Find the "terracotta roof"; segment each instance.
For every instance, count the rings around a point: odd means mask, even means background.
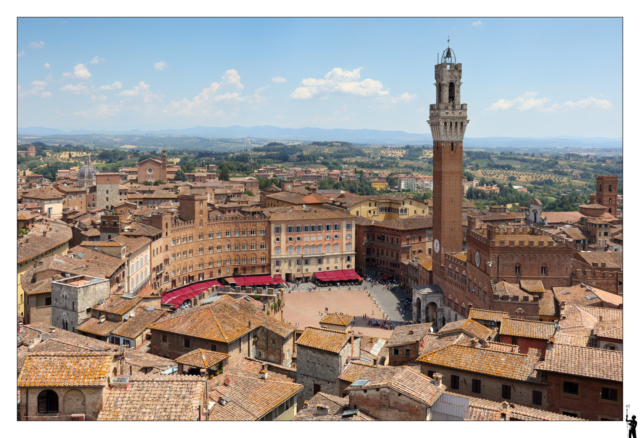
[[[508,312],[497,311],[477,308],[473,307],[469,312],[469,319],[472,319],[482,321],[494,321],[494,317],[497,322],[502,322],[503,319],[508,317]]]
[[[556,344],[561,344],[577,346],[585,347],[589,346],[590,337],[582,335],[570,333],[566,333],[561,331],[557,332],[554,338]]]
[[[544,212],[543,216],[549,224],[564,223],[574,223],[579,222],[582,217],[586,217],[582,213],[578,212]]]
[[[125,246],[124,244],[111,240],[109,241],[85,241],[80,243],[80,246],[87,247],[121,247]],[[98,233],[99,235],[99,232],[97,229]]]
[[[582,421],[578,418],[559,414],[552,412],[528,407],[511,403],[506,403],[506,410],[503,402],[497,402],[481,398],[477,398],[463,395],[456,393],[450,393],[445,391],[445,394],[449,394],[456,397],[462,397],[469,400],[469,420],[474,421],[498,421],[502,419],[508,421],[512,420],[529,421]]]
[[[91,317],[76,327],[79,332],[105,337],[111,334],[113,330],[123,323],[122,321],[115,322],[117,321],[106,320],[102,322],[97,318]]]
[[[402,367],[396,367],[397,371],[390,377],[385,373],[373,373],[365,384],[357,387],[349,386],[346,390],[354,390],[378,388],[389,388],[428,406],[432,405],[444,391],[445,385],[436,386],[434,381],[425,375],[411,367],[404,366]]]
[[[575,240],[586,240],[587,238],[582,232],[579,228],[573,227],[564,227],[560,230],[564,233],[569,237]]]
[[[228,358],[230,356],[225,353],[217,352],[201,349],[197,349],[193,351],[185,354],[175,359],[176,362],[181,364],[199,368],[208,369]]]
[[[501,343],[500,342],[488,341],[484,347],[491,350],[507,352],[514,353],[519,353],[519,346],[517,345]]]
[[[118,235],[112,239],[113,241],[127,245],[126,246],[126,251],[131,254],[135,253],[144,247],[151,244],[151,239],[144,237],[128,237],[124,235]]]
[[[51,293],[51,286],[52,278],[46,278],[35,283],[28,283],[33,276],[27,276],[26,278],[24,274],[21,277],[21,284],[26,295],[34,295],[46,293]],[[22,281],[23,279],[28,281]]]
[[[586,311],[592,315],[599,320],[601,316],[603,321],[622,321],[623,317],[623,310],[619,309],[598,307],[587,306],[589,307],[575,306],[575,308]]]
[[[543,282],[540,280],[520,280],[520,287],[527,292],[532,293],[544,293],[545,291]]]
[[[231,342],[258,327],[262,326],[274,333],[285,338],[292,334],[295,329],[290,325],[267,316],[245,299],[234,299],[226,294],[211,305],[204,306],[181,311],[174,315],[158,321],[148,327],[152,329],[191,336],[198,338],[212,340],[225,343]]]
[[[26,191],[22,194],[23,199],[25,198],[32,199],[60,199],[64,198],[64,194],[57,190],[52,186],[45,186],[42,187]]]
[[[135,297],[131,299],[127,298],[123,298],[122,296],[112,295],[101,303],[97,304],[93,306],[93,310],[97,310],[103,312],[111,313],[119,315],[123,315],[134,308],[142,299],[141,297]]]
[[[329,200],[319,195],[305,195],[287,191],[283,191],[267,195],[267,198],[274,199],[294,204],[302,204],[306,205],[313,204],[323,204]]]
[[[131,339],[135,339],[145,331],[149,325],[153,323],[163,316],[166,310],[160,309],[147,310],[144,304],[135,309],[135,316],[130,316],[128,320],[124,322],[113,330],[112,334],[115,335]]]
[[[559,287],[553,287],[553,291],[555,298],[559,303],[563,301],[569,304],[573,304],[583,306],[594,306],[601,307],[604,301],[599,297],[602,296],[608,301],[606,302],[616,306],[622,305],[622,297],[610,293],[593,287],[582,284],[578,284],[570,287],[565,286]]]
[[[296,343],[297,345],[328,351],[335,353],[339,353],[344,346],[350,339],[350,334],[348,333],[313,327],[307,327]]]
[[[89,353],[38,353],[28,354],[18,380],[17,387],[34,387],[105,386],[114,357],[112,353],[97,352]]]
[[[344,412],[349,410],[349,400],[348,396],[343,398],[319,392],[308,401],[306,409],[299,409],[293,421],[375,421],[375,419],[361,412],[355,415],[344,418],[342,416]],[[319,414],[318,409],[319,406],[327,409],[327,413]]]
[[[339,210],[318,210],[317,212],[313,211],[304,211],[292,210],[285,213],[270,214],[271,221],[292,221],[301,220],[342,219],[353,220],[354,216]]]
[[[329,314],[320,321],[321,324],[326,324],[342,326],[347,326],[353,323],[355,317],[347,315],[337,313]]]
[[[39,214],[29,211],[18,211],[17,214],[17,219],[18,221],[25,220],[30,220],[32,219],[40,216]]]
[[[87,346],[78,345],[65,339],[51,338],[47,338],[40,341],[40,342],[29,348],[25,346],[21,347],[18,351],[18,373],[20,373],[25,361],[29,354],[36,353],[95,353],[95,350]]]
[[[587,377],[598,379],[622,382],[623,368],[623,352],[594,348],[573,346],[560,344],[551,349],[547,349],[545,360],[537,365],[536,369],[550,372]]]
[[[557,314],[555,297],[552,291],[546,291],[543,295],[539,302],[539,316],[556,316]]]
[[[126,263],[126,259],[121,259],[104,254],[86,247],[77,246],[70,249],[68,254],[73,254],[77,256],[78,253],[83,253],[84,257],[78,260],[80,265],[85,267],[84,268],[83,272],[78,272],[78,274],[85,274],[101,278],[109,278]]]
[[[258,420],[273,410],[303,389],[303,385],[291,382],[242,376],[227,372],[222,374],[229,385],[221,385],[209,392],[209,400],[216,402],[211,409],[209,420],[214,421],[253,421]],[[218,401],[222,397],[231,399],[223,406]]]
[[[476,348],[457,345],[451,345],[431,352],[419,357],[416,362],[430,364],[482,374],[522,381],[537,380],[537,374],[534,367],[537,360],[535,356],[516,353],[510,353],[482,348]]]
[[[345,368],[338,378],[340,380],[351,383],[355,382],[357,380],[375,380],[386,381],[395,375],[401,369],[398,367],[393,367],[377,365],[371,365],[360,362],[351,361]]]
[[[510,296],[527,297],[532,300],[531,295],[523,290],[517,285],[512,284],[505,281],[501,281],[493,285],[494,294],[495,294],[499,297],[506,295]]]
[[[514,319],[507,318],[502,321],[499,331],[501,336],[512,336],[546,340],[552,338],[555,333],[555,323],[551,322],[544,322],[528,320]]]
[[[98,421],[195,421],[200,419],[201,415],[200,410],[204,402],[205,392],[205,380],[196,376],[164,376],[156,375],[148,377],[137,375],[131,377],[129,383],[126,387],[111,387],[103,407],[98,417]]]
[[[66,225],[61,225],[57,223],[48,223],[48,225],[35,226],[31,232],[18,241],[17,252],[17,263],[23,263],[43,254],[68,242],[72,239],[72,231],[70,227]],[[46,228],[51,227],[50,231]],[[46,236],[43,234],[46,230]]]
[[[471,338],[466,335],[462,333],[457,336],[444,336],[433,333],[429,333],[425,338],[425,342],[419,352],[421,355],[444,347],[450,345],[454,344],[463,345],[470,345]]]
[[[433,215],[428,215],[426,216],[416,216],[409,218],[403,218],[390,220],[378,221],[373,221],[372,225],[380,227],[398,230],[403,230],[426,229],[433,227]]]
[[[623,333],[622,320],[618,323],[604,323],[598,322],[594,331],[594,335],[600,338],[614,339],[619,340],[623,340]]]
[[[472,319],[467,319],[448,323],[439,330],[437,334],[445,336],[449,333],[453,333],[459,331],[463,332],[473,337],[477,337],[478,339],[487,340],[495,335],[495,331],[492,330],[483,325],[478,323]]]
[[[419,324],[403,325],[395,327],[389,340],[386,345],[388,347],[392,347],[419,342],[431,332],[432,323]]]

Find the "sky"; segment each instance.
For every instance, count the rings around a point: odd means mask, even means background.
[[[140,19],[18,18],[18,126],[23,127],[111,130],[184,128],[198,126],[276,126],[286,128],[370,129],[427,133],[428,104],[435,103],[434,66],[449,41],[462,68],[461,102],[469,104],[467,137],[542,137],[553,136],[622,137],[622,19],[615,18],[551,19],[472,18],[363,18],[349,19],[247,18],[243,19],[175,18]]]

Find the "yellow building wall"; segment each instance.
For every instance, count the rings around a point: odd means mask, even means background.
[[[349,213],[355,216],[362,217],[373,220],[390,220],[402,218],[408,218],[417,215],[425,215],[429,214],[428,206],[424,202],[413,200],[409,200],[399,202],[371,201],[368,200],[354,205],[349,208]],[[392,207],[397,209],[404,208],[408,210],[406,215],[393,212],[380,212],[381,207]]]
[[[25,262],[18,264],[17,269],[17,311],[19,316],[24,316],[24,291],[21,284],[21,277],[24,272],[33,266],[34,262],[50,255],[66,255],[69,249],[69,245],[67,241],[66,243],[41,254],[38,256]]]
[[[388,183],[386,182],[372,182],[371,184],[373,188],[377,189],[378,190],[383,190],[388,188]]]

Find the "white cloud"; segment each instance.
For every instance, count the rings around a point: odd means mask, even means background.
[[[99,90],[112,90],[121,89],[122,87],[122,83],[119,81],[115,81],[113,84],[109,85],[104,85],[99,87]]]
[[[479,20],[474,22],[473,21],[472,26],[482,26],[482,22]]]
[[[59,89],[62,91],[69,92],[73,94],[85,94],[89,92],[89,90],[87,86],[83,84],[79,84],[75,85],[71,84],[68,84]]]
[[[30,42],[30,46],[35,49],[39,49],[44,48],[45,44],[45,43],[41,41],[39,42]]]
[[[167,63],[163,61],[159,61],[159,62],[154,63],[154,68],[158,70],[164,70],[168,65]]]
[[[241,84],[240,79],[241,79],[238,73],[235,69],[231,69],[226,71],[222,78],[223,80],[222,84],[231,84],[236,86],[236,87],[241,90],[245,87]]]
[[[399,96],[391,97],[391,102],[394,103],[405,103],[410,102],[416,99],[417,98],[417,94],[410,94],[406,92]]]
[[[278,83],[282,83],[287,82],[287,79],[282,77],[275,77],[270,80],[273,82]]]
[[[255,93],[259,93],[258,94],[264,91],[270,87],[270,85],[265,85],[267,86],[261,87],[255,90]]]
[[[22,87],[18,86],[19,97],[26,97],[30,95],[36,95],[44,98],[51,97],[51,93],[47,91],[44,91],[49,82],[39,80],[35,80],[30,83],[32,87],[29,91],[24,91]]]
[[[526,92],[514,100],[508,101],[504,99],[500,99],[487,108],[487,110],[505,110],[513,108],[523,111],[533,109],[541,109],[545,103],[551,99],[545,97],[541,98],[535,98],[540,93],[536,92]]]
[[[425,111],[425,108],[419,108],[415,110],[417,111],[415,112],[420,113]]]
[[[50,68],[50,64],[49,63],[45,63],[44,66],[45,68],[49,69]]]
[[[96,105],[93,109],[74,112],[74,115],[83,117],[88,118],[103,118],[112,117],[117,115],[125,108],[119,104],[106,104],[104,103]]]
[[[96,55],[91,61],[88,62],[91,64],[95,64],[104,63],[105,61],[105,59],[101,58],[100,57]]]
[[[67,72],[63,73],[63,77],[68,77],[66,78],[74,77],[80,79],[88,79],[91,77],[91,73],[88,70],[84,64],[80,63],[75,66],[73,70],[75,71],[71,72]]]
[[[614,107],[607,99],[597,99],[592,96],[588,98],[576,102],[568,101],[562,104],[555,104],[545,107],[546,103],[552,100],[546,97],[541,98],[537,98],[538,92],[527,92],[513,100],[509,100],[501,99],[489,106],[486,110],[501,110],[516,109],[522,111],[534,109],[544,112],[550,112],[560,110],[580,110],[589,109],[608,110]]]
[[[546,112],[560,110],[578,110],[593,109],[608,110],[613,109],[613,104],[605,99],[598,99],[591,96],[591,97],[576,102],[568,101],[560,105],[555,104],[550,107],[541,110]]]
[[[145,103],[151,103],[154,101],[159,101],[161,96],[154,94],[150,91],[150,86],[142,81],[141,81],[132,89],[128,90],[124,90],[117,95],[121,96],[130,97],[135,97],[137,96],[142,97],[142,101]]]
[[[107,99],[107,96],[105,95],[100,94],[98,95],[92,94],[91,96],[91,100],[103,101]]]
[[[17,56],[19,58],[23,56],[24,56],[25,52],[23,51],[22,51],[18,53]]]
[[[389,91],[383,90],[383,86],[381,82],[371,79],[360,80],[360,72],[362,66],[351,71],[335,68],[326,74],[323,79],[308,78],[303,80],[300,86],[294,90],[290,97],[299,100],[310,99],[314,97],[320,97],[332,94],[337,94],[350,95],[364,97],[375,97],[388,96]]]

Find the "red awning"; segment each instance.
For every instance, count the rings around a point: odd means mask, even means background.
[[[268,275],[263,275],[259,276],[235,277],[226,279],[228,283],[234,284],[238,286],[255,286],[259,285],[264,286],[274,285],[278,285],[282,283],[282,280],[279,278],[273,278]]]
[[[347,270],[329,271],[316,273],[315,275],[318,280],[327,282],[329,281],[333,282],[342,281],[362,281],[362,279],[353,269]]]
[[[164,305],[171,305],[173,309],[177,309],[183,302],[199,295],[204,291],[215,286],[222,286],[216,279],[186,286],[164,295],[161,299],[161,303]]]

